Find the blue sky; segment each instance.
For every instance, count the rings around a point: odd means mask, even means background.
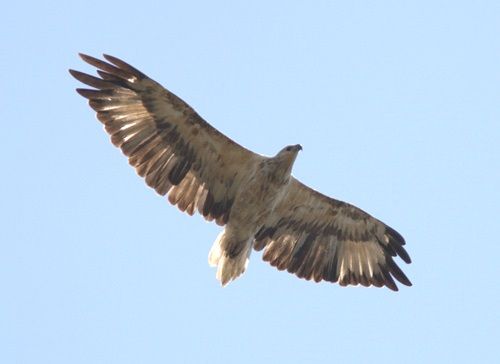
[[[0,363],[158,363],[165,362],[310,363],[322,361],[350,363],[499,362],[499,269],[500,161],[500,43],[500,3],[496,1],[282,1],[84,2],[8,3],[0,26],[1,112],[4,134],[0,145],[3,161],[0,255]],[[413,264],[400,264],[415,285],[395,293],[385,289],[350,288],[307,282],[271,268],[255,252],[245,275],[222,290],[217,283],[214,270],[207,266],[207,253],[220,228],[197,217],[185,216],[148,188],[111,143],[85,101],[73,91],[78,85],[66,69],[92,70],[77,58],[77,51],[97,55],[105,52],[123,58],[182,97],[213,125],[248,148],[270,156],[287,144],[300,143],[304,148],[295,165],[293,175],[318,190],[361,207],[404,234]]]

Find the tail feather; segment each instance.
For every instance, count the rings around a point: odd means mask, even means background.
[[[220,282],[222,286],[224,286],[244,273],[248,265],[251,251],[251,240],[243,241],[239,243],[245,245],[236,256],[231,256],[227,247],[231,241],[228,239],[224,231],[219,234],[209,253],[208,260],[209,265],[217,268],[216,277]]]
[[[222,254],[221,245],[220,243],[224,235],[224,231],[222,231],[218,236],[209,252],[208,260],[209,266],[213,267],[217,267]]]
[[[219,261],[217,269],[216,277],[220,282],[223,287],[233,280],[234,280],[244,273],[248,265],[249,260],[247,256],[243,255],[237,258],[230,258],[227,256],[223,255]]]

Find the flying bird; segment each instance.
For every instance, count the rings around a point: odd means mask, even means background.
[[[137,172],[159,195],[167,195],[169,202],[190,215],[198,212],[206,219],[224,227],[211,248],[208,259],[210,265],[216,267],[216,277],[223,286],[240,276],[246,270],[252,249],[263,250],[263,259],[280,270],[285,270],[307,280],[337,282],[341,285],[385,286],[394,291],[399,290],[393,278],[410,287],[411,283],[392,258],[398,256],[407,264],[412,261],[404,248],[405,240],[398,232],[355,206],[326,196],[305,185],[291,175],[293,165],[301,148],[298,144],[284,147],[273,157],[262,156],[241,146],[210,125],[188,104],[137,69],[114,56],[104,55],[105,61],[86,55],[79,54],[84,61],[97,68],[98,77],[70,69],[71,76],[92,88],[78,88],[77,92],[87,99],[111,137],[111,142],[121,149]]]

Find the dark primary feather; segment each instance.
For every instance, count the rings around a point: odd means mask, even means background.
[[[273,216],[259,231],[255,236],[255,250],[264,250],[263,259],[280,270],[285,270],[307,280],[338,282],[341,286],[352,285],[375,286],[380,287],[384,285],[393,290],[398,290],[394,278],[404,285],[411,286],[411,282],[393,260],[395,256],[401,257],[408,264],[412,261],[403,246],[405,242],[402,236],[393,229],[361,210],[344,202],[335,200],[309,188],[293,178],[285,198],[275,209]]]
[[[146,179],[146,183],[162,195],[168,194],[169,201],[190,214],[198,211],[209,220],[213,220],[222,225],[228,221],[235,194],[240,181],[260,156],[250,152],[219,132],[202,119],[189,105],[135,68],[115,57],[104,55],[107,62],[82,54],[81,58],[89,64],[97,68],[98,77],[70,69],[71,76],[94,89],[77,89],[78,93],[89,100],[89,104],[97,113],[97,117],[104,125],[106,131],[110,134],[112,143],[121,149],[129,159],[129,163],[136,168],[138,174]]]

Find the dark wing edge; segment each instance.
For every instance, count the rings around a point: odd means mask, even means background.
[[[393,259],[398,255],[405,263],[411,263],[411,259],[404,248],[405,240],[398,232],[360,209],[347,203],[330,198],[306,186],[292,177],[286,197],[276,208],[274,217],[256,234],[254,247],[257,251],[264,249],[263,259],[279,270],[285,270],[307,280],[337,282],[342,286],[353,285],[373,286],[380,287],[385,286],[394,291],[399,290],[393,278],[407,286],[413,285]]]
[[[168,200],[190,215],[197,211],[210,221],[214,220],[220,225],[227,223],[238,186],[246,171],[250,171],[260,156],[246,149],[225,136],[202,119],[189,105],[135,68],[115,57],[104,55],[106,62],[84,54],[79,54],[84,61],[97,68],[98,77],[74,70],[69,70],[70,74],[79,81],[94,89],[77,88],[77,92],[88,100],[90,105],[97,113],[97,118],[102,122],[114,145],[120,148],[140,176],[145,178],[146,183],[162,196],[168,194]]]

